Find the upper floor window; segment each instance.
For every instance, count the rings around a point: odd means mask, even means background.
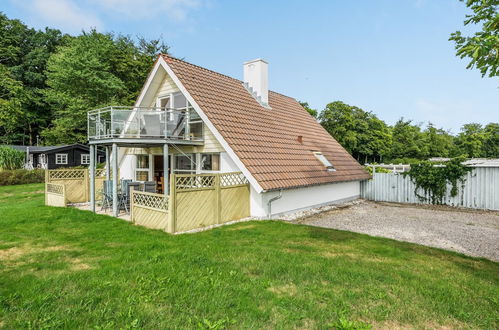
[[[56,154],[56,164],[60,165],[64,165],[68,164],[68,154]]]
[[[86,165],[90,164],[90,155],[88,154],[81,154],[81,163],[82,165]]]
[[[218,153],[204,153],[200,155],[200,167],[202,171],[219,171],[220,169],[220,154]]]
[[[335,171],[335,169],[331,162],[321,153],[323,152],[313,152],[317,159],[326,167],[327,171]]]

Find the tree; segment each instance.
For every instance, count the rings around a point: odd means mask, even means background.
[[[351,106],[340,101],[336,101],[326,105],[325,109],[320,113],[319,118],[320,123],[329,133],[332,136],[349,152],[351,153],[356,150],[358,144],[358,140],[356,122],[354,114],[354,107]]]
[[[17,136],[18,128],[18,118],[23,116],[22,102],[23,94],[23,88],[22,83],[14,79],[9,69],[5,66],[0,64],[0,143],[9,144],[14,143],[19,137]]]
[[[300,104],[312,117],[317,118],[318,114],[318,111],[315,109],[310,108],[308,102],[304,102],[300,101]]]
[[[9,76],[20,83],[23,91],[23,97],[19,99],[22,110],[22,116],[15,117],[15,130],[11,130],[8,137],[3,136],[2,141],[7,139],[14,143],[33,143],[34,138],[39,134],[42,128],[47,126],[51,119],[50,107],[46,102],[41,91],[47,87],[45,83],[46,79],[45,73],[47,60],[56,47],[62,42],[63,36],[59,30],[47,29],[43,31],[37,31],[29,28],[18,20],[12,20],[0,13],[0,62],[8,68]]]
[[[484,138],[482,146],[482,156],[492,158],[499,158],[499,123],[490,123],[484,127]]]
[[[450,40],[455,42],[456,51],[456,55],[462,58],[468,57],[470,61],[467,68],[470,69],[475,67],[480,70],[482,76],[499,76],[499,4],[498,0],[466,0],[466,6],[472,10],[473,14],[467,15],[463,25],[476,24],[482,24],[482,30],[477,32],[472,36],[463,36],[461,32],[457,31],[451,34]]]
[[[455,145],[456,143],[454,155],[463,155],[470,158],[483,156],[482,150],[485,139],[484,131],[482,125],[477,123],[470,123],[462,126],[461,131],[456,138]]]
[[[360,108],[346,104],[340,101],[336,101],[328,104],[324,110],[320,113],[319,118],[321,125],[348,151],[356,158],[365,162],[369,160],[379,160],[389,152],[391,143],[391,136],[389,128],[385,123],[370,112],[366,112]]]
[[[62,46],[50,57],[47,67],[47,83],[49,87],[44,93],[53,108],[55,118],[51,126],[43,131],[43,135],[47,143],[70,143],[86,141],[86,114],[88,110],[114,104],[131,105],[135,100],[156,56],[155,51],[168,51],[167,47],[155,40],[149,42],[142,39],[138,48],[130,37],[100,33],[94,30],[71,39],[67,44]]]
[[[412,121],[410,120],[405,121],[403,117],[397,121],[392,130],[392,148],[390,154],[391,158],[410,158],[423,159],[429,153],[425,147],[423,136],[419,125],[412,125]]]
[[[428,123],[427,128],[423,132],[423,137],[424,141],[425,149],[424,149],[428,157],[449,157],[454,143],[454,137],[448,132],[441,128],[436,128],[432,123]]]

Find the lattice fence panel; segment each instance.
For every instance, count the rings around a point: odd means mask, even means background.
[[[242,172],[233,172],[231,173],[224,173],[220,174],[220,183],[221,187],[226,187],[240,185],[244,185],[248,184],[248,181]]]
[[[197,189],[213,189],[215,185],[215,175],[184,175],[180,176],[175,176],[175,188],[177,191],[181,191]]]
[[[133,192],[133,202],[134,206],[144,206],[150,208],[166,211],[168,210],[168,197],[163,195],[150,193],[140,192]]]
[[[66,179],[84,179],[87,170],[85,169],[63,169],[59,170],[49,170],[49,181],[55,180]]]
[[[64,186],[61,184],[47,183],[47,192],[50,193],[59,195],[63,195],[64,191]]]

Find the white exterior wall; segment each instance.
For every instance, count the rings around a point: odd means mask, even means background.
[[[276,215],[286,213],[291,213],[306,209],[343,202],[356,199],[360,196],[360,181],[351,181],[349,182],[343,182],[313,186],[295,189],[283,190],[281,198],[272,202],[272,215]],[[259,194],[253,189],[251,189],[250,198],[250,208],[251,216],[260,217],[268,217],[268,200],[279,195],[279,191],[266,192]]]
[[[240,170],[234,162],[226,152],[222,152],[221,154],[220,152],[220,172],[224,173],[231,172],[239,172]]]

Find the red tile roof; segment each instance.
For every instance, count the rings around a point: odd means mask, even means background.
[[[180,81],[255,179],[264,190],[283,189],[336,182],[369,179],[369,175],[355,159],[294,99],[269,90],[269,101],[270,109],[261,106],[246,89],[241,81],[163,54],[162,56]],[[312,151],[321,151],[333,165],[336,171],[327,171],[325,167],[315,156]]]

